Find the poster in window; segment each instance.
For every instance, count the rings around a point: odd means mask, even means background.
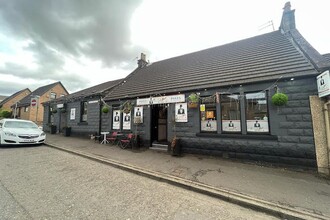
[[[176,103],[175,106],[175,121],[178,122],[188,122],[187,109],[187,103]]]
[[[139,106],[138,107],[134,107],[134,123],[136,124],[143,123],[143,107]]]
[[[240,120],[222,120],[222,130],[226,132],[240,132],[241,130],[241,124]]]
[[[217,131],[217,121],[215,120],[204,120],[206,121],[201,121],[201,130],[204,131]]]
[[[129,113],[122,113],[124,114],[123,117],[123,130],[130,130],[131,128],[131,112],[127,112]]]
[[[120,129],[120,110],[114,110],[113,113],[113,129]]]
[[[269,129],[268,120],[247,120],[247,131],[250,132],[269,132]]]
[[[70,113],[70,120],[75,120],[75,116],[76,108],[71,108]]]

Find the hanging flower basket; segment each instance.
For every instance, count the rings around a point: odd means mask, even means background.
[[[61,113],[66,113],[66,109],[62,108],[64,109],[61,109]]]
[[[199,97],[196,93],[191,93],[188,97],[188,107],[191,108],[196,108],[198,107]]]
[[[285,105],[288,101],[288,96],[286,94],[282,93],[277,93],[273,95],[272,98],[272,103],[276,106],[281,106]]]
[[[133,105],[129,102],[127,102],[124,107],[123,112],[127,114],[131,112],[132,106]]]
[[[53,109],[51,112],[55,114],[56,112],[57,114],[57,109]]]
[[[108,113],[109,111],[109,107],[108,106],[104,106],[102,109],[103,114],[104,113]]]
[[[188,102],[188,107],[191,108],[197,108],[198,107],[198,103],[196,102]]]

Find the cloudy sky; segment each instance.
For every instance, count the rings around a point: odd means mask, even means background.
[[[0,0],[0,95],[10,95],[17,91],[28,87],[32,90],[60,80],[70,93],[107,81],[123,78],[136,68],[137,57],[143,52],[147,54],[147,59],[152,62],[224,44],[269,32],[278,29],[282,14],[282,9],[286,1],[282,0],[180,0]],[[296,9],[296,27],[302,34],[321,54],[330,53],[329,0],[317,0],[311,1],[291,0],[292,9]]]

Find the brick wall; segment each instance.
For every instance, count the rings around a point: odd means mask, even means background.
[[[26,89],[24,90],[17,95],[11,99],[10,99],[5,103],[3,104],[2,109],[4,110],[11,111],[11,106],[14,105],[23,98],[31,93],[28,89]]]

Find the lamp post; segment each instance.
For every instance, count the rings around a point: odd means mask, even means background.
[[[34,98],[31,99],[31,103],[32,107],[36,106],[36,118],[35,117],[36,124],[38,124],[38,120],[37,119],[38,119],[38,115],[39,101],[40,96],[36,95],[35,94]]]
[[[17,105],[19,102],[18,100],[15,104],[14,115],[14,120],[16,118],[17,114]]]

